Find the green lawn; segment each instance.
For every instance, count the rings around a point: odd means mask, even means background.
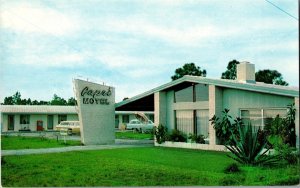
[[[115,134],[117,139],[139,139],[137,140],[144,139],[153,139],[153,135],[149,133],[142,133],[130,131],[126,131],[122,132],[116,132]]]
[[[66,145],[63,140],[56,141],[58,140],[54,139],[49,139],[38,137],[34,137],[14,136],[1,136],[1,149],[4,150],[8,150],[27,149],[48,148],[60,147],[71,146],[80,145],[80,141],[67,140]]]
[[[252,167],[242,166],[240,173],[234,174],[228,174],[224,173],[224,168],[233,162],[225,153],[208,151],[182,149],[152,147],[136,148],[75,152],[33,155],[17,156],[7,156],[2,158],[2,186],[24,186],[28,187],[57,186],[67,187],[88,186],[175,186],[201,185],[203,186],[214,185],[275,185],[298,184],[299,180],[299,166],[288,166],[273,168]]]

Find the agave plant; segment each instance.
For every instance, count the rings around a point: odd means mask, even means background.
[[[233,135],[233,140],[230,145],[225,145],[225,147],[229,150],[230,150],[233,155],[227,155],[238,162],[242,164],[253,165],[269,165],[278,163],[279,159],[280,159],[278,155],[266,155],[269,150],[267,147],[265,151],[262,150],[267,146],[267,141],[266,137],[264,137],[262,142],[258,142],[258,132],[252,130],[252,126],[250,125],[245,125],[243,126],[238,126],[238,133],[237,135]]]

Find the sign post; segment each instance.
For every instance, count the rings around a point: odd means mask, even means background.
[[[74,79],[75,95],[77,100],[79,121],[80,121],[81,141],[84,145],[112,144],[115,140],[114,120],[115,112],[115,89],[112,87],[99,84],[78,79]]]

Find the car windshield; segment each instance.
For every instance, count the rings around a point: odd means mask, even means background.
[[[137,120],[133,120],[129,123],[134,124],[139,124],[141,123]]]

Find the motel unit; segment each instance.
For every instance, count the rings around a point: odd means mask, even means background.
[[[176,129],[187,134],[191,134],[203,135],[208,140],[207,144],[203,144],[199,149],[223,150],[224,148],[219,142],[212,124],[209,120],[215,115],[218,117],[222,117],[222,112],[225,108],[230,110],[229,113],[233,118],[240,117],[245,122],[249,122],[254,126],[263,128],[266,123],[273,119],[278,115],[281,117],[285,117],[287,113],[287,106],[295,103],[296,113],[296,145],[299,150],[299,89],[292,87],[261,83],[255,81],[255,65],[247,62],[243,62],[237,65],[237,80],[217,79],[212,79],[204,77],[194,76],[185,76],[177,80],[168,83],[116,104],[116,111],[130,111],[134,110],[149,111],[154,111],[155,121],[156,127],[160,124],[167,127],[169,131]]]
[[[0,105],[1,119],[1,131],[3,132],[28,130],[33,131],[39,131],[46,130],[48,131],[55,130],[56,125],[57,125],[62,121],[79,121],[77,107],[73,106],[62,106],[40,105]],[[129,121],[136,118],[135,111],[115,111],[115,128],[120,128],[122,124],[130,123]],[[154,121],[154,112],[143,112],[150,120]]]

